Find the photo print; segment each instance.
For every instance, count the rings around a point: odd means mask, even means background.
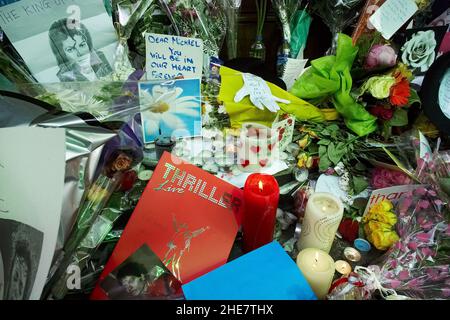
[[[179,280],[174,277],[148,245],[144,244],[131,255],[121,264],[108,275],[100,284],[101,287],[110,299],[133,300],[150,300],[173,299],[179,299],[183,297]]]
[[[30,297],[40,262],[44,234],[40,231],[30,226],[14,220],[6,219],[0,219],[0,300],[28,300]]]
[[[139,93],[141,110],[141,114],[144,142],[148,143],[152,142],[160,135],[180,137],[192,137],[201,135],[201,102],[200,79],[181,79],[179,80],[171,80],[164,82],[143,82],[139,83]]]
[[[447,27],[437,26],[439,27],[430,27],[414,29],[407,29],[404,34],[397,38],[398,43],[401,43],[399,53],[399,60],[410,68],[416,76],[421,76],[425,74],[437,58],[439,48],[445,34]]]
[[[113,58],[117,43],[117,37],[111,18],[108,14],[102,0],[0,0],[0,26],[23,59],[33,75],[39,82],[44,83],[74,81],[91,81],[103,78],[112,73]]]

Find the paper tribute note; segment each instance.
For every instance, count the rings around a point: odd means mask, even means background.
[[[400,27],[410,19],[418,9],[416,3],[412,0],[387,0],[369,19],[370,23],[380,32],[385,39],[390,39],[400,28]]]
[[[203,43],[201,39],[158,34],[150,33],[146,33],[146,71],[148,80],[158,79],[162,79],[166,80],[178,77],[191,78],[201,78],[203,65]]]
[[[282,79],[285,83],[288,91],[291,89],[295,82],[302,73],[308,60],[309,59],[296,59],[288,58],[287,63],[286,63],[282,77]]]

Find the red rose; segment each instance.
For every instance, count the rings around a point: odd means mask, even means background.
[[[376,105],[378,106],[375,106],[370,109],[370,113],[374,115],[380,119],[385,120],[390,120],[393,116],[393,110],[389,108],[387,108],[381,105]]]
[[[355,220],[350,219],[352,218],[344,218],[341,222],[338,229],[339,233],[342,235],[343,239],[351,243],[358,237],[359,225],[359,223]]]
[[[133,186],[135,182],[137,179],[137,174],[134,170],[130,170],[130,171],[124,173],[122,179],[120,187],[120,191],[125,191],[123,192],[130,190]]]

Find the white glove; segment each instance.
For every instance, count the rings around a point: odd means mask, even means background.
[[[234,102],[240,102],[245,96],[249,95],[250,101],[258,108],[262,110],[266,107],[266,108],[272,112],[277,112],[280,108],[277,102],[288,104],[290,103],[290,101],[273,96],[267,83],[261,78],[249,73],[241,73],[244,81],[244,85],[236,94],[234,98]]]

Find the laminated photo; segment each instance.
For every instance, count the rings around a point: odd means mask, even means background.
[[[76,81],[94,81],[105,77],[113,72],[113,58],[117,43],[117,37],[112,21],[106,10],[103,1],[98,0],[0,0],[0,26],[23,59],[35,78],[42,83]]]
[[[201,135],[201,126],[202,122],[201,117],[201,102],[200,79],[182,79],[178,80],[171,80],[164,82],[143,82],[139,83],[139,95],[144,142],[148,143],[152,142],[160,135],[180,137],[193,137]]]
[[[110,299],[133,300],[172,299],[182,298],[181,284],[170,272],[154,252],[145,244],[144,244],[132,254],[103,280],[100,285]]]

